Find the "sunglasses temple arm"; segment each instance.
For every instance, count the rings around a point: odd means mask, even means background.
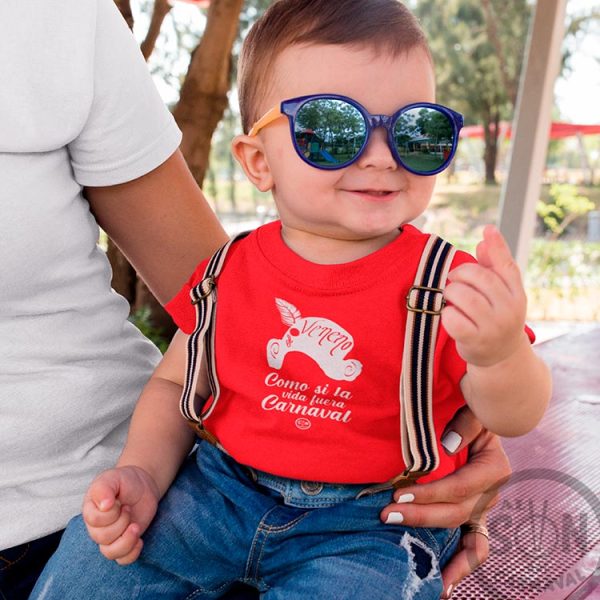
[[[266,113],[255,123],[247,135],[252,136],[256,136],[260,130],[268,125],[277,119],[282,116],[282,114],[279,105],[272,108]]]

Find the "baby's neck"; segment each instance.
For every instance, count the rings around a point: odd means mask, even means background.
[[[282,237],[285,244],[294,252],[305,260],[318,264],[343,264],[360,259],[384,247],[398,237],[401,232],[400,227],[384,235],[363,239],[341,239],[290,228],[282,225]]]

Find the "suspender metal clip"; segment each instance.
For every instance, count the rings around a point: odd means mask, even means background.
[[[404,472],[391,479],[390,483],[393,489],[397,489],[411,485],[418,479],[429,472],[423,471],[411,471],[405,470]]]
[[[200,282],[200,284],[195,287],[192,301],[192,305],[196,305],[202,300],[208,297],[212,292],[216,285],[215,278],[214,276],[208,276]]]
[[[446,303],[445,299],[442,294],[441,299],[434,299],[434,305],[439,303],[439,308],[430,310],[416,306],[419,298],[419,294],[415,295],[413,304],[411,301],[411,295],[416,291],[421,291],[425,292],[443,294],[443,289],[438,288],[412,285],[406,297],[406,306],[408,310],[412,312],[433,315],[440,315],[442,310]]]
[[[420,477],[426,474],[428,472],[416,471],[411,471],[405,470],[405,471],[389,480],[388,481],[370,486],[360,491],[356,497],[357,499],[362,497],[372,495],[384,491],[392,489],[394,490],[411,485]]]
[[[207,430],[206,430],[201,422],[190,419],[186,419],[188,424],[193,430],[197,436],[215,446],[219,446],[217,438]]]

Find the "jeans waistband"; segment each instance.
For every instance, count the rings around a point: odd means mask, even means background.
[[[374,496],[385,492],[389,495],[392,490],[392,486],[386,487],[379,485],[351,484],[340,484],[298,480],[278,476],[246,466],[252,478],[256,483],[280,494],[283,498],[286,505],[301,508],[329,507],[343,502],[360,498],[366,496]]]

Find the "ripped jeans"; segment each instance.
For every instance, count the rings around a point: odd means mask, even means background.
[[[338,485],[290,480],[248,470],[208,443],[202,442],[195,454],[189,457],[160,505],[156,518],[144,536],[144,547],[140,558],[132,565],[121,567],[103,557],[87,534],[80,516],[69,524],[58,550],[44,571],[30,600],[82,598],[110,600],[192,599],[219,598],[237,581],[254,586],[265,600],[348,599],[438,600],[442,591],[440,570],[456,549],[459,537],[458,530],[414,528],[382,524],[378,513],[392,499],[390,490],[355,498],[364,485]]]

